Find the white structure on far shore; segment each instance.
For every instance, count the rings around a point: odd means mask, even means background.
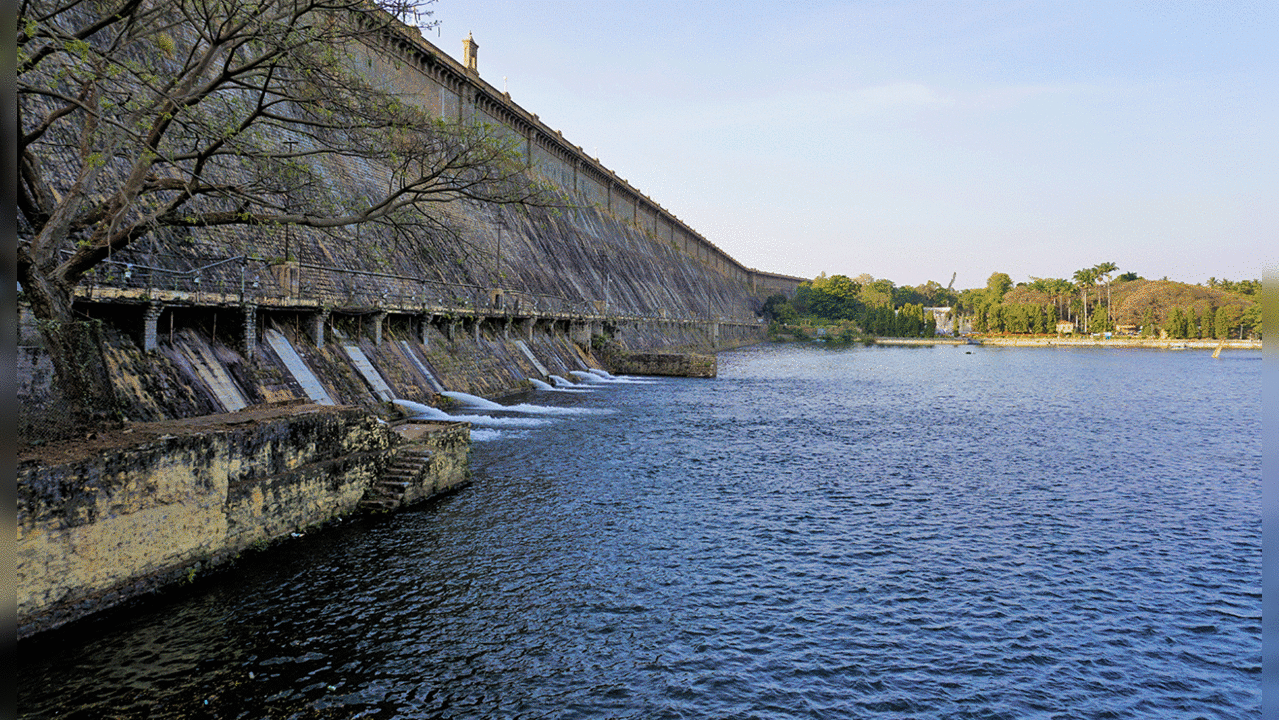
[[[936,330],[937,334],[943,334],[956,335],[955,328],[956,319],[954,315],[952,307],[926,307],[922,309],[926,313],[932,312],[936,325]],[[960,329],[963,330],[963,324],[960,320]]]

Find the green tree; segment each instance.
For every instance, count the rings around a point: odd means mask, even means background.
[[[1089,322],[1089,327],[1092,332],[1108,332],[1112,329],[1109,322],[1108,312],[1105,306],[1099,305],[1095,307]]]
[[[118,423],[118,405],[98,336],[72,309],[75,288],[90,269],[144,237],[158,242],[211,228],[300,226],[322,231],[375,222],[405,235],[453,228],[436,209],[453,200],[537,205],[551,201],[546,188],[529,180],[519,138],[501,135],[473,122],[446,122],[387,90],[382,79],[362,74],[363,57],[401,39],[405,28],[395,18],[413,9],[413,3],[396,0],[271,0],[267,2],[184,0],[24,0],[17,4],[16,62],[18,278],[35,314],[74,422],[84,427]],[[316,190],[325,186],[317,168],[355,155],[380,176],[378,195],[335,198]]]
[[[791,301],[792,306],[800,316],[805,316],[810,313],[809,300],[812,294],[812,282],[805,281],[799,284]]]
[[[854,319],[860,315],[861,305],[859,298],[860,286],[848,276],[838,274],[828,277],[823,274],[812,282],[812,294],[809,300],[809,307],[812,314],[829,320]]]
[[[1242,338],[1263,338],[1263,317],[1261,303],[1254,303],[1244,308],[1240,314],[1239,320],[1241,329],[1240,334]]]
[[[761,315],[766,318],[771,319],[775,318],[776,313],[779,306],[785,305],[789,306],[789,300],[784,294],[776,293],[767,298],[764,303],[762,308]]]
[[[1211,307],[1207,307],[1200,317],[1201,331],[1201,337],[1208,338],[1215,338],[1215,319],[1216,315]]]
[[[1237,326],[1240,313],[1237,307],[1233,305],[1223,305],[1217,309],[1214,321],[1215,339],[1229,339],[1232,328]]]
[[[987,299],[992,302],[1001,302],[1004,296],[1013,286],[1012,280],[1008,274],[1000,272],[995,272],[988,278],[986,287],[987,293]]]
[[[892,306],[894,286],[891,280],[881,279],[860,284],[860,298],[862,303],[867,306]]]
[[[989,332],[1000,333],[1006,332],[1006,318],[1003,303],[992,303],[986,307],[986,324]]]
[[[1174,308],[1166,319],[1163,328],[1170,338],[1177,339],[1185,339],[1187,330],[1187,321],[1184,312],[1181,308]]]

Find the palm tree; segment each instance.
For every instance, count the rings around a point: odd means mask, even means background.
[[[1084,329],[1085,334],[1088,330],[1087,324],[1088,316],[1088,304],[1089,288],[1095,285],[1097,277],[1097,271],[1093,268],[1085,268],[1075,272],[1073,276],[1074,281],[1081,290],[1081,294],[1083,298],[1082,314]]]
[[[1107,294],[1107,324],[1113,330],[1115,324],[1113,314],[1111,310],[1110,281],[1110,275],[1119,269],[1116,264],[1112,262],[1103,262],[1093,268],[1094,272],[1105,282]]]
[[[1056,303],[1058,307],[1059,315],[1066,316],[1070,310],[1067,298],[1074,293],[1074,286],[1069,280],[1063,279],[1053,279],[1051,281]]]

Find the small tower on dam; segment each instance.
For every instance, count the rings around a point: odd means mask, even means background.
[[[472,33],[468,33],[468,37],[463,40],[463,62],[466,69],[469,73],[478,76],[477,53],[478,55],[478,44],[474,41]]]

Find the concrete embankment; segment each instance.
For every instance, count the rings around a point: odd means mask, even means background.
[[[111,443],[23,445],[18,470],[18,629],[22,638],[172,585],[227,562],[241,552],[360,509],[393,509],[454,487],[466,479],[469,430],[465,424],[411,424],[393,429],[378,418],[395,419],[394,398],[435,405],[446,388],[492,397],[528,388],[529,380],[598,367],[626,373],[714,376],[714,349],[754,342],[754,327],[725,327],[711,335],[700,325],[638,323],[610,328],[609,336],[593,336],[554,324],[462,323],[414,328],[393,323],[372,329],[348,318],[328,324],[322,343],[287,317],[268,319],[252,356],[199,318],[164,338],[155,351],[145,351],[127,334],[108,329],[108,358],[130,425]],[[40,349],[31,346],[20,392],[28,421],[37,407],[56,414],[61,402]],[[675,346],[704,352],[645,351]]]
[[[1226,341],[1202,339],[1198,340],[1171,340],[1147,338],[1123,338],[1101,339],[1063,337],[1059,338],[1032,337],[1028,338],[1010,337],[975,337],[970,339],[938,338],[875,338],[874,344],[890,346],[973,345],[1012,347],[1081,347],[1179,349],[1198,349],[1215,350],[1220,347],[1225,350],[1261,350],[1263,346],[1260,340],[1230,340]]]
[[[359,510],[398,507],[462,484],[468,479],[469,426],[461,422],[402,427],[398,433],[361,408],[291,406],[133,426],[119,433],[76,444],[43,448],[40,458],[20,456],[17,469],[17,632],[20,639],[179,583],[233,560],[240,553]]]
[[[1262,342],[1255,340],[1231,340],[1225,341],[1209,339],[1191,340],[1180,340],[1145,338],[1120,338],[1102,339],[1062,337],[1058,338],[979,337],[976,341],[983,345],[1017,347],[1094,347],[1172,349],[1201,349],[1214,350],[1219,347],[1229,350],[1262,350]]]
[[[611,372],[632,375],[674,376],[685,377],[712,378],[717,376],[717,357],[713,354],[687,353],[629,353],[616,356],[610,360]]]

